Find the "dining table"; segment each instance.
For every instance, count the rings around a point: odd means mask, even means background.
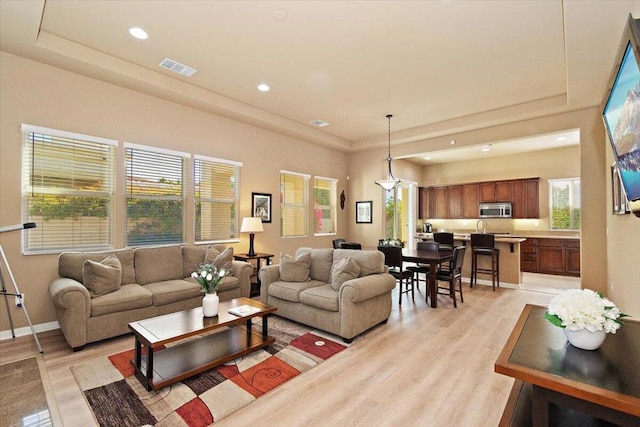
[[[430,272],[429,276],[427,293],[430,300],[430,306],[433,308],[437,308],[437,296],[436,273],[439,264],[453,260],[453,249],[447,247],[436,250],[421,250],[405,248],[402,249],[402,258],[403,262],[416,262],[414,263],[429,265]]]

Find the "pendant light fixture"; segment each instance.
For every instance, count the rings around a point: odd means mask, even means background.
[[[386,179],[375,181],[376,184],[379,185],[387,191],[393,190],[401,181],[400,179],[394,177],[392,173],[391,164],[392,159],[390,153],[390,122],[392,117],[391,113],[386,116],[388,119],[388,155],[387,159],[388,165],[388,174]]]

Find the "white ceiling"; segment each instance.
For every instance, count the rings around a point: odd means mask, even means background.
[[[392,113],[392,145],[413,142],[469,130],[600,105],[624,25],[630,12],[640,12],[639,1],[579,1],[575,0],[519,1],[83,1],[1,0],[0,5],[0,49],[9,52],[305,140],[349,152],[387,145],[387,114]],[[165,56],[199,70],[189,79],[158,66]],[[476,155],[460,149],[447,153],[431,153],[432,158],[454,159]],[[150,36],[143,42],[127,34],[132,25],[144,28]],[[330,125],[319,129],[307,123],[314,119],[326,120]],[[265,81],[272,87],[269,93],[257,92],[256,85]],[[510,144],[495,142],[493,153],[504,152]],[[557,147],[556,134],[545,137]],[[423,151],[415,155],[421,157],[430,151],[426,142]],[[532,142],[541,147],[541,139]]]

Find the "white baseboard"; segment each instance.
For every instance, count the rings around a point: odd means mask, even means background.
[[[41,324],[33,325],[36,333],[43,332],[51,330],[59,329],[60,327],[57,321],[50,322]],[[14,330],[16,337],[24,336],[32,334],[31,328],[28,326],[24,327],[21,327]],[[0,340],[4,340],[13,338],[11,330],[4,330],[0,332]]]

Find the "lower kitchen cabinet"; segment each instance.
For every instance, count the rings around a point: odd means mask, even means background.
[[[522,243],[521,250],[521,270],[527,272],[559,275],[568,276],[580,276],[580,241],[576,239],[546,238],[528,238]]]

